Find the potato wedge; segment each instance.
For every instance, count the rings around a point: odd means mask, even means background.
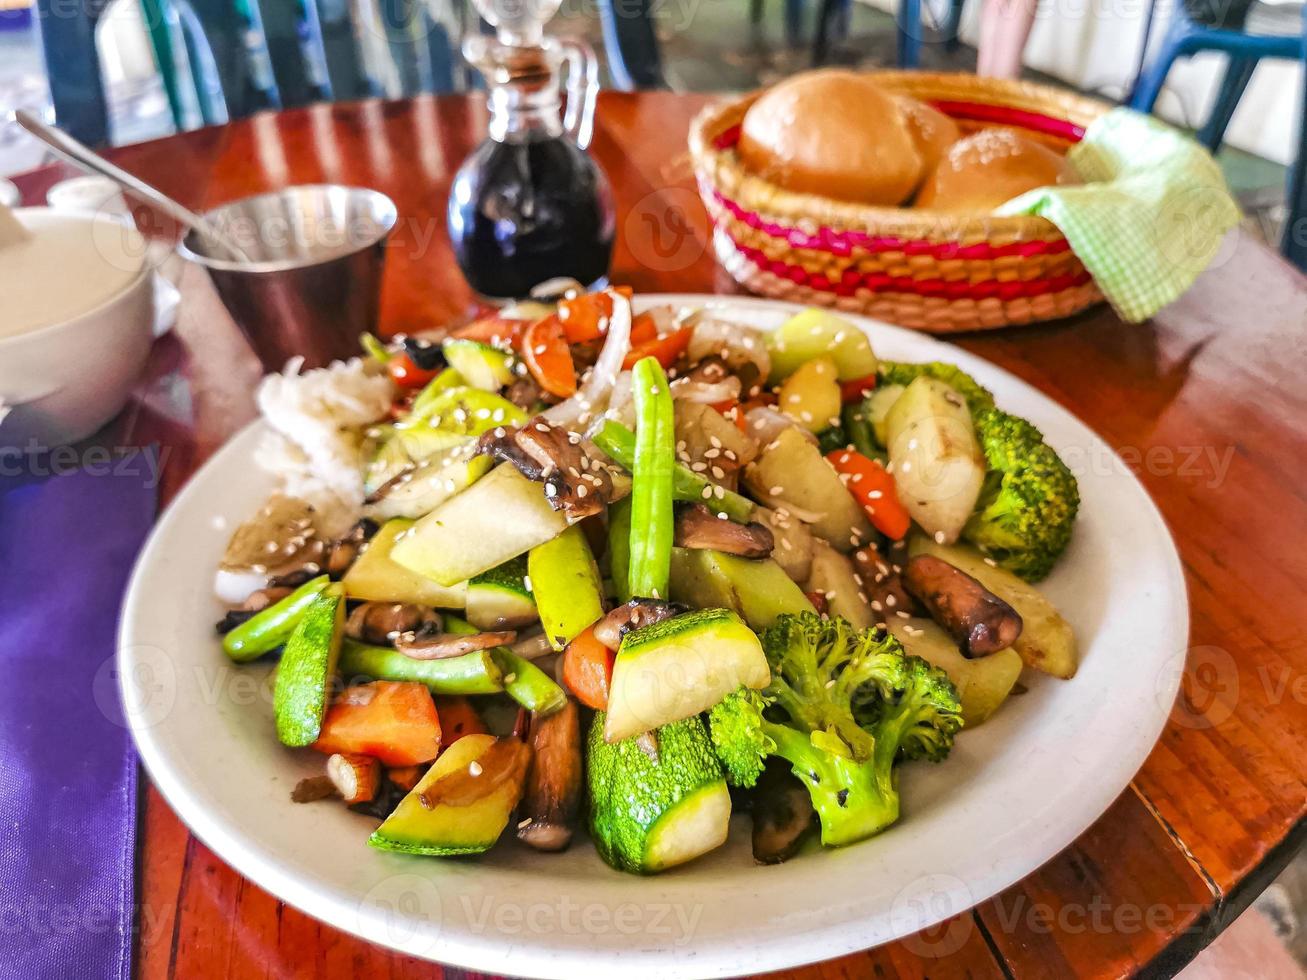
[[[956,686],[961,703],[964,727],[969,729],[978,726],[991,716],[1007,698],[1020,676],[1023,666],[1022,658],[1011,648],[974,660],[963,657],[957,645],[942,627],[929,619],[917,618],[908,620],[892,617],[888,627],[910,655],[918,656],[945,671]]]
[[[851,561],[823,541],[813,541],[813,552],[810,573],[804,588],[806,592],[822,592],[825,596],[830,614],[844,618],[856,628],[860,630],[873,626],[877,620],[862,589],[855,577],[855,570]]]
[[[967,545],[942,545],[922,535],[914,534],[909,541],[909,554],[932,554],[952,564],[973,577],[993,593],[1011,605],[1022,617],[1023,629],[1013,648],[1028,666],[1059,678],[1068,679],[1075,675],[1079,658],[1077,642],[1070,625],[1058,612],[1051,602],[1033,587],[1008,571],[988,563],[979,551]]]

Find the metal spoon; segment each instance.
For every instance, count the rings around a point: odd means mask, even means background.
[[[233,240],[203,217],[191,211],[150,185],[113,164],[77,140],[20,109],[14,111],[13,117],[17,123],[67,160],[92,172],[107,177],[120,185],[126,191],[216,245],[229,258],[242,262],[252,261],[249,255]]]

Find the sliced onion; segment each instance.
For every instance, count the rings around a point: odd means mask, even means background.
[[[746,414],[746,433],[765,446],[778,438],[785,429],[795,427],[814,445],[819,444],[815,435],[797,424],[782,412],[766,406],[760,406],[749,410]]]
[[[610,318],[606,340],[598,358],[585,383],[577,393],[544,413],[547,422],[573,429],[584,415],[587,422],[598,417],[606,407],[614,384],[621,372],[623,362],[630,348],[632,313],[629,299],[613,290],[608,290],[613,302],[613,312]]]
[[[717,319],[706,311],[698,311],[688,318],[694,328],[686,353],[690,362],[695,363],[709,356],[719,356],[731,369],[738,369],[743,363],[752,363],[757,367],[760,378],[767,379],[771,365],[770,358],[762,332],[754,328]]]
[[[679,379],[671,384],[670,388],[673,399],[712,404],[739,399],[741,388],[740,378],[733,376],[728,376],[721,381],[713,383],[691,380],[687,378]]]

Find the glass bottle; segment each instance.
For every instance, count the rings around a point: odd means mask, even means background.
[[[476,0],[479,11],[498,31],[497,37],[470,36],[463,45],[464,55],[487,78],[490,116],[488,138],[461,166],[452,185],[447,214],[448,232],[459,266],[473,289],[483,297],[504,300],[526,296],[534,285],[559,277],[571,277],[588,286],[605,281],[613,245],[615,222],[610,186],[600,167],[584,152],[591,138],[598,71],[593,53],[581,43],[543,36],[543,25],[558,7],[559,0]],[[567,70],[567,113],[561,114],[559,74]]]

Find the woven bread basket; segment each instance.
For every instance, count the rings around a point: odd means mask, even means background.
[[[804,303],[832,306],[932,333],[991,329],[1065,317],[1101,301],[1101,294],[1057,227],[1041,217],[954,214],[918,209],[869,206],[788,191],[744,169],[735,150],[744,114],[760,92],[703,110],[691,125],[690,146],[700,192],[715,225],[714,246],[719,261],[736,281],[757,294]],[[1062,151],[1082,137],[1085,127],[1110,107],[1099,101],[1040,85],[965,75],[885,71],[867,73],[887,90],[923,99],[956,120],[964,134],[989,125],[1012,126]]]

